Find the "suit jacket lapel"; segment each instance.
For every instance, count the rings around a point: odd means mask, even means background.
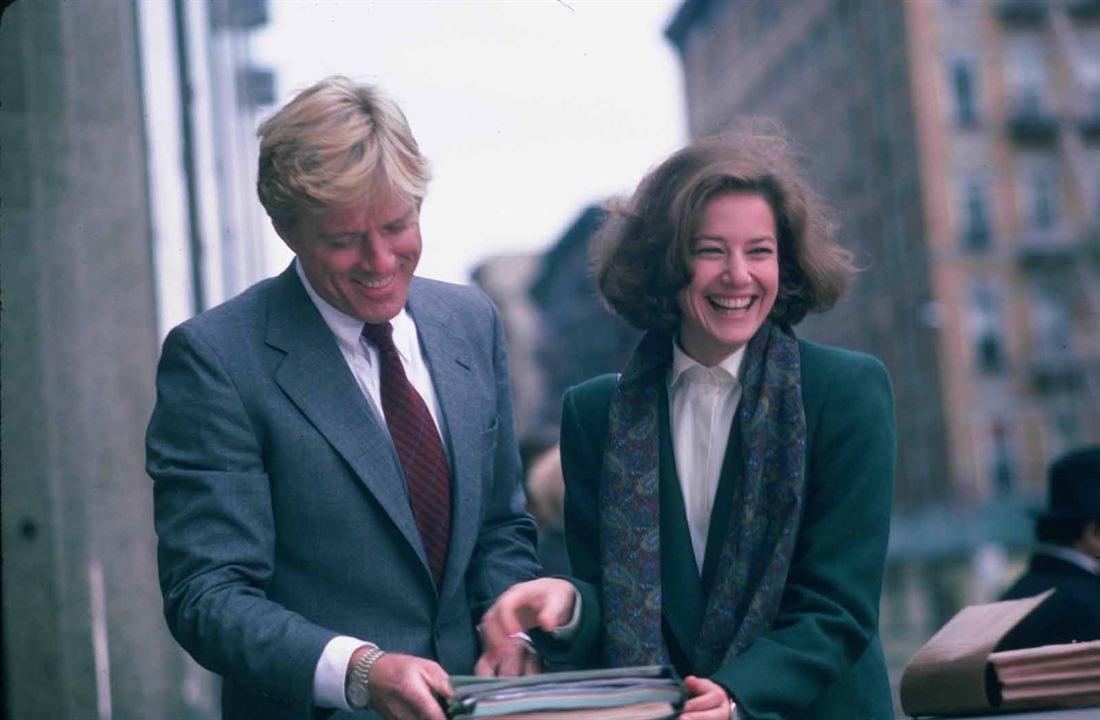
[[[408,309],[416,324],[422,351],[427,362],[442,413],[441,424],[445,427],[452,475],[452,514],[451,535],[443,586],[440,591],[441,600],[460,585],[461,575],[474,549],[478,536],[482,487],[480,477],[483,455],[480,445],[485,429],[478,426],[469,410],[477,402],[473,389],[473,353],[466,338],[449,319],[451,305],[431,285],[414,277],[408,301]]]
[[[275,381],[291,400],[344,459],[389,515],[398,529],[420,557],[427,573],[427,562],[411,510],[396,454],[387,432],[379,423],[351,373],[333,335],[302,286],[292,265],[275,280],[267,325],[267,343],[286,354],[275,372]],[[390,462],[380,462],[379,458],[390,458]]]

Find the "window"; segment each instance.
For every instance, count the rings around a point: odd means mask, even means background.
[[[1060,362],[1073,355],[1073,324],[1068,293],[1070,289],[1052,279],[1042,279],[1033,286],[1032,299],[1032,316],[1031,320],[1033,353],[1040,362]]]
[[[1059,167],[1057,159],[1051,152],[1029,152],[1020,154],[1017,169],[1018,178],[1020,223],[1025,233],[1040,237],[1049,236],[1059,229],[1061,222],[1060,183]]]
[[[1083,109],[1087,117],[1100,117],[1100,28],[1081,30],[1080,42],[1078,44],[1078,74],[1080,86],[1080,93],[1084,103]]]
[[[1056,443],[1059,449],[1058,454],[1080,446],[1085,440],[1082,424],[1077,414],[1071,410],[1062,410],[1054,412],[1053,421],[1053,431]]]
[[[1005,367],[1003,329],[1001,317],[1000,298],[995,288],[987,283],[980,283],[973,288],[971,295],[970,326],[974,343],[975,365],[981,374],[999,374]]]
[[[1100,227],[1100,147],[1087,148],[1083,155],[1083,167],[1087,169],[1089,184],[1088,188],[1082,188],[1085,202],[1085,211],[1086,225]]]
[[[975,126],[978,122],[978,117],[973,62],[957,58],[951,65],[951,83],[954,94],[956,114],[956,121],[960,127],[966,128]]]
[[[997,496],[1002,497],[1010,495],[1015,483],[1016,470],[1015,455],[1010,436],[1010,431],[1007,423],[1001,419],[995,419],[991,426],[992,444],[992,450],[989,467],[991,483]]]
[[[1051,173],[1042,169],[1035,169],[1029,179],[1031,188],[1030,195],[1030,224],[1033,229],[1045,232],[1053,230],[1057,224],[1058,216],[1056,190],[1056,177]]]
[[[991,234],[989,221],[988,202],[988,195],[984,178],[977,176],[971,176],[965,180],[962,202],[962,213],[963,221],[962,236],[965,247],[970,250],[983,250],[989,247]]]
[[[1045,114],[1045,99],[1044,88],[1048,86],[1047,53],[1042,36],[1035,32],[1018,32],[1006,36],[1005,77],[1011,112],[1015,115],[1031,116]]]
[[[1095,173],[1094,180],[1093,200],[1092,215],[1092,220],[1094,224],[1100,224],[1100,169]],[[1094,167],[1100,168],[1100,158],[1098,158]]]

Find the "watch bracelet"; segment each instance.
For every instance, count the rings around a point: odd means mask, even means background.
[[[387,652],[376,646],[372,645],[359,659],[354,665],[351,672],[351,679],[352,683],[357,684],[366,689],[369,698],[370,675],[373,665]],[[367,707],[370,704],[368,699]]]

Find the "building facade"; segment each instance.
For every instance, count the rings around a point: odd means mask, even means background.
[[[163,621],[152,516],[152,485],[144,470],[144,433],[154,401],[154,375],[160,340],[172,326],[251,282],[259,264],[258,204],[242,199],[254,192],[254,141],[257,101],[262,101],[272,77],[249,62],[248,33],[266,18],[265,3],[257,0],[81,3],[41,0],[5,5],[0,30],[0,199],[0,282],[3,298],[0,326],[3,574],[3,716],[9,718],[214,720],[219,714],[216,682],[176,645]]]
[[[899,444],[895,510],[883,634],[895,623],[896,655],[902,659],[963,604],[991,600],[1014,568],[1009,560],[1032,539],[1026,507],[1041,502],[1047,462],[1070,446],[1100,440],[1100,238],[1100,5],[1090,0],[909,1],[823,0],[783,3],[760,0],[685,0],[665,33],[682,59],[690,134],[698,138],[734,127],[744,115],[777,118],[806,152],[812,184],[837,209],[841,240],[863,269],[850,296],[828,314],[810,318],[799,328],[808,337],[873,353],[886,363],[895,385]]]

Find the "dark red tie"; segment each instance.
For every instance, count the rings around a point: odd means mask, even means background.
[[[450,489],[448,461],[439,434],[424,400],[408,380],[401,360],[392,339],[392,325],[385,323],[377,325],[366,324],[361,334],[379,350],[382,406],[389,430],[403,468],[410,497],[410,503],[436,586],[440,587],[446,559],[450,532]]]

